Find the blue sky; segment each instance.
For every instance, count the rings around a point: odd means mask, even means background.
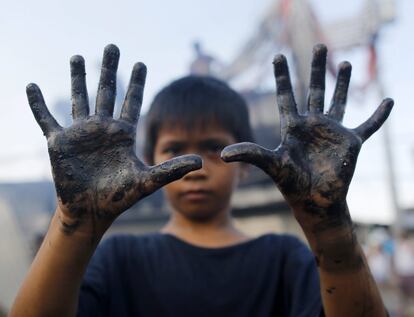
[[[40,86],[49,105],[63,98],[70,98],[69,57],[75,54],[81,54],[86,58],[88,76],[87,81],[90,95],[94,95],[97,85],[98,67],[103,48],[107,43],[115,43],[122,50],[118,76],[126,85],[133,64],[137,61],[144,61],[148,67],[148,78],[144,101],[144,109],[158,89],[171,80],[186,73],[193,54],[190,43],[200,38],[206,50],[228,63],[251,34],[272,0],[210,0],[194,1],[186,0],[164,1],[106,1],[32,1],[24,0],[4,3],[0,15],[0,35],[2,42],[0,65],[2,72],[0,79],[1,94],[0,139],[2,150],[0,154],[0,181],[14,181],[51,179],[45,140],[28,107],[25,94],[26,83],[35,82]],[[414,64],[412,60],[414,42],[410,40],[414,31],[414,21],[410,15],[414,10],[414,1],[402,0],[398,2],[397,21],[384,29],[381,35],[381,67],[387,94],[395,99],[396,106],[389,121],[401,204],[406,207],[414,205],[414,135],[412,91],[414,87]],[[364,145],[349,196],[349,202],[354,218],[364,221],[388,221],[392,219],[383,154],[382,136],[378,134]],[[312,3],[322,23],[358,12],[362,1],[352,0],[341,2],[325,0],[313,0]],[[373,91],[363,100],[351,97],[344,125],[352,127],[366,119],[380,102]],[[365,56],[360,49],[335,55],[335,63],[346,58],[354,64],[354,79],[358,82],[365,73]],[[269,59],[269,77],[272,72]],[[329,88],[326,96],[330,98]]]

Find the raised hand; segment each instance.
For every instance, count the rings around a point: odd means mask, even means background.
[[[41,92],[36,84],[27,85],[27,95],[31,109],[48,142],[48,148],[58,200],[58,204],[61,211],[60,220],[66,232],[72,232],[83,224],[90,224],[95,227],[101,223],[109,224],[122,212],[142,198],[168,183],[180,178],[187,173],[201,167],[201,159],[195,155],[188,155],[173,159],[152,167],[147,167],[136,157],[135,146],[136,128],[142,102],[146,73],[146,66],[140,62],[134,65],[128,89],[119,119],[113,119],[113,114],[116,92],[116,75],[119,58],[119,49],[114,45],[108,45],[104,50],[101,74],[96,101],[96,114],[89,114],[88,96],[86,87],[84,59],[80,56],[73,56],[71,60],[72,106],[73,124],[67,128],[61,127],[47,109]]]
[[[274,69],[277,91],[277,102],[281,119],[281,144],[273,151],[252,143],[242,143],[229,146],[223,150],[222,157],[226,162],[241,161],[256,165],[270,175],[294,211],[296,217],[300,223],[314,216],[321,218],[328,214],[330,219],[348,217],[345,200],[349,185],[353,175],[357,159],[362,143],[381,127],[391,111],[393,104],[392,99],[385,99],[371,117],[365,122],[355,129],[348,129],[341,124],[344,113],[351,71],[351,66],[347,61],[340,64],[335,90],[328,113],[324,113],[325,76],[327,51],[325,45],[318,45],[314,47],[307,111],[303,114],[298,113],[292,89],[286,58],[282,55],[276,56],[274,60]]]

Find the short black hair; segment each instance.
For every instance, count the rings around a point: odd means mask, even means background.
[[[146,137],[144,143],[144,155],[149,164],[153,164],[154,154],[154,149],[160,129],[166,126],[171,127],[178,126],[188,130],[206,127],[212,123],[217,124],[232,134],[237,142],[253,142],[253,136],[250,124],[247,105],[243,97],[224,82],[218,79],[208,76],[200,76],[190,75],[174,81],[161,90],[155,97],[146,116]]]

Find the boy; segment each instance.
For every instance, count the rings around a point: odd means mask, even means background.
[[[71,59],[72,93],[74,124],[68,128],[61,128],[47,110],[39,89],[32,83],[27,89],[30,106],[47,139],[58,200],[58,206],[46,236],[12,308],[11,316],[112,316],[323,316],[387,316],[381,299],[353,230],[345,199],[359,150],[363,142],[380,127],[390,113],[393,104],[392,100],[385,100],[371,118],[355,129],[346,129],[340,123],[343,116],[351,68],[349,62],[341,64],[332,104],[327,114],[323,114],[326,59],[326,48],[320,44],[314,48],[307,114],[298,114],[293,96],[286,59],[278,55],[274,61],[278,105],[281,117],[282,142],[276,150],[271,151],[250,143],[232,144],[252,140],[245,103],[227,85],[210,78],[185,78],[173,83],[158,94],[149,112],[145,152],[147,160],[158,165],[147,167],[136,158],[133,148],[137,121],[146,73],[145,66],[139,63],[134,66],[129,87],[119,120],[112,119],[115,96],[115,79],[120,51],[112,44],[105,48],[95,115],[89,116],[83,59],[77,55]],[[232,226],[230,215],[230,196],[246,166],[235,161],[251,163],[263,169],[275,182],[291,207],[309,242],[312,253],[296,239],[290,236],[266,235],[252,240]],[[172,214],[170,220],[160,233],[140,237],[126,236],[109,239],[100,246],[87,269],[88,264],[103,234],[117,216],[137,201],[164,185]]]

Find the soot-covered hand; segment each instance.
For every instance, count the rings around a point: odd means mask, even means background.
[[[310,87],[306,113],[302,114],[298,113],[292,89],[286,58],[282,55],[276,56],[274,60],[274,68],[277,90],[277,102],[281,119],[281,144],[274,150],[269,150],[252,143],[240,143],[226,147],[222,153],[222,157],[226,162],[241,161],[256,165],[270,175],[275,182],[294,211],[297,218],[301,218],[302,213],[319,215],[328,213],[332,216],[337,212],[347,212],[345,205],[346,194],[354,172],[359,151],[363,142],[369,138],[384,123],[392,108],[394,102],[390,99],[385,99],[370,118],[355,129],[348,129],[341,124],[344,113],[351,71],[351,66],[347,61],[340,64],[334,95],[328,112],[324,114],[324,98],[327,49],[324,45],[318,45],[314,48],[311,72]]]
[[[61,220],[66,231],[71,232],[84,222],[95,224],[100,221],[112,221],[121,213],[140,199],[166,184],[181,177],[188,172],[201,167],[201,159],[193,154],[173,159],[153,167],[145,166],[137,157],[135,153],[136,128],[141,106],[146,75],[146,68],[144,64],[138,63],[134,65],[128,89],[119,119],[114,119],[113,114],[116,92],[116,75],[119,58],[119,49],[114,45],[108,45],[104,51],[102,67],[96,102],[95,114],[89,114],[88,96],[86,87],[84,58],[75,55],[71,60],[72,106],[73,124],[67,128],[61,127],[47,109],[40,89],[34,84],[27,85],[27,95],[31,109],[47,140],[49,153],[59,206],[62,211]]]

